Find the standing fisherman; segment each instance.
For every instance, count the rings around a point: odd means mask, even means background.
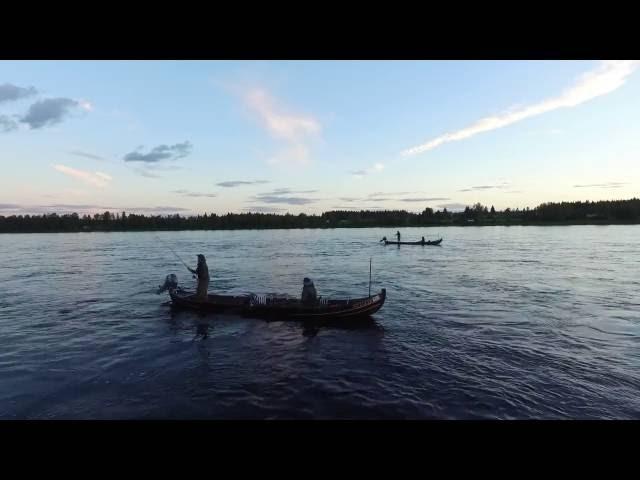
[[[398,230],[395,236],[397,236],[397,241],[400,242],[400,240],[401,236],[399,231]]]
[[[192,273],[197,275],[198,279],[197,292],[197,298],[202,301],[206,301],[207,299],[208,291],[207,293],[210,278],[209,277],[209,272],[205,257],[201,254],[197,255],[198,260],[198,264],[196,270],[187,267]]]

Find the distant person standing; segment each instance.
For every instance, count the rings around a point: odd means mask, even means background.
[[[202,301],[206,301],[208,294],[208,290],[209,280],[210,280],[208,267],[204,255],[198,254],[197,256],[198,260],[198,264],[196,270],[189,268],[192,273],[196,274],[198,279],[197,292],[197,298]]]
[[[399,231],[398,230],[396,234],[397,240],[399,243],[400,241],[401,235]]]

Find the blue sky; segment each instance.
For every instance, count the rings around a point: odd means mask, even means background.
[[[455,209],[478,202],[499,208],[532,207],[546,201],[615,199],[636,197],[640,176],[640,76],[637,62],[567,61],[209,61],[91,61],[0,62],[0,214],[119,210],[166,213],[184,213],[261,211],[317,213],[331,209],[396,208],[419,212],[426,207]]]

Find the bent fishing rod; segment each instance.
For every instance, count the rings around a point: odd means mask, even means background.
[[[168,244],[161,240],[159,236],[158,235],[154,233],[155,237],[169,249],[187,269],[190,273],[194,273],[191,269],[182,259]]]

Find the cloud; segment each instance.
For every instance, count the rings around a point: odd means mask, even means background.
[[[408,202],[422,202],[441,201],[450,200],[449,198],[435,197],[429,197],[425,198],[411,198],[399,199],[399,201]]]
[[[337,210],[346,211],[344,210],[351,211],[355,211],[380,210],[384,210],[385,208],[386,207],[372,206],[367,207],[345,206],[333,206],[330,208]]]
[[[375,202],[388,201],[415,202],[425,202],[451,200],[449,198],[443,197],[420,197],[398,198],[393,198],[390,196],[401,195],[405,195],[419,192],[375,192],[365,198],[349,197],[340,197],[340,201],[349,202],[363,201],[367,202],[371,201]]]
[[[187,208],[176,207],[172,206],[157,206],[155,207],[129,207],[127,208],[123,207],[119,207],[119,210],[124,210],[128,212],[138,212],[161,213],[171,213],[189,211],[191,210]]]
[[[91,102],[84,100],[79,100],[77,103],[80,108],[88,112],[93,111],[93,106]]]
[[[577,188],[619,188],[630,183],[626,182],[607,182],[609,183],[597,184],[579,185],[575,185],[572,187]]]
[[[256,180],[254,181],[226,181],[217,183],[216,185],[219,186],[227,188],[232,188],[243,185],[248,185],[265,184],[270,182],[266,180]]]
[[[42,208],[50,208],[48,209],[54,208],[77,209],[81,210],[92,209],[114,209],[114,207],[108,206],[104,206],[92,204],[53,204],[49,205],[42,206]]]
[[[46,126],[51,126],[61,122],[65,117],[69,115],[74,107],[80,106],[79,102],[75,100],[67,98],[50,98],[48,99],[40,100],[32,104],[26,114],[19,120],[23,123],[26,123],[32,129],[39,129]]]
[[[401,155],[414,155],[431,150],[445,143],[466,139],[480,133],[502,128],[525,119],[561,108],[573,107],[598,97],[612,92],[621,87],[637,67],[640,62],[636,61],[604,61],[595,69],[582,75],[572,86],[559,95],[529,106],[510,110],[504,113],[480,119],[475,123],[463,129],[436,137],[420,145],[404,150]]]
[[[135,151],[129,153],[124,156],[124,162],[133,162],[156,163],[165,160],[175,160],[183,158],[189,155],[192,149],[192,144],[188,141],[169,146],[167,145],[160,145],[154,148],[147,153],[140,153],[141,148],[140,147]]]
[[[294,191],[288,188],[277,188],[279,189],[275,189],[269,193],[273,195],[297,194],[301,194],[316,193],[319,191],[317,190],[304,190]]]
[[[303,205],[313,203],[317,201],[317,199],[315,199],[304,197],[292,197],[273,195],[268,195],[262,194],[254,197],[254,200],[266,203],[282,204],[297,205]]]
[[[186,197],[192,197],[196,198],[201,197],[207,197],[212,198],[217,197],[217,194],[213,193],[205,193],[193,192],[186,190],[182,189],[180,190],[176,190],[172,191],[172,193],[176,193]]]
[[[467,206],[466,204],[458,203],[449,203],[445,204],[441,204],[436,206],[439,208],[446,208],[446,209],[455,211],[458,210],[464,210]]]
[[[378,162],[379,163],[376,163],[371,167],[367,169],[364,169],[352,171],[349,172],[350,174],[360,178],[373,173],[377,173],[381,172],[384,168],[384,166],[382,163]]]
[[[53,166],[54,169],[64,174],[72,177],[94,186],[101,188],[107,186],[112,179],[112,177],[107,174],[100,172],[93,173],[76,169],[63,165],[58,164]]]
[[[266,203],[298,205],[303,205],[316,202],[320,199],[308,198],[310,197],[290,196],[291,195],[295,195],[315,193],[319,190],[302,190],[296,191],[289,188],[279,188],[268,192],[257,194],[251,200]]]
[[[18,128],[18,123],[10,117],[6,115],[0,115],[0,132],[8,132],[14,130]]]
[[[103,157],[89,153],[76,150],[75,150],[67,152],[73,155],[101,161],[105,161],[107,160]]]
[[[24,98],[32,96],[37,94],[37,90],[33,87],[19,87],[8,83],[4,83],[6,84],[0,85],[0,103],[4,102],[15,101]]]
[[[375,192],[368,195],[368,198],[374,198],[383,196],[396,195],[403,195],[417,193],[419,192],[409,192],[403,191],[401,192]]]
[[[277,156],[271,159],[271,163],[308,164],[310,155],[310,149],[306,143],[321,132],[321,124],[311,116],[288,111],[276,101],[276,99],[265,90],[260,88],[253,88],[245,93],[244,100],[246,104],[259,118],[272,137],[287,144],[287,148]]]
[[[275,207],[265,206],[252,206],[250,207],[246,207],[242,209],[242,210],[246,212],[265,213],[275,213],[285,211],[288,209]]]
[[[20,208],[20,205],[16,204],[2,203],[0,203],[0,210],[12,210]]]
[[[512,185],[509,184],[511,183],[505,182],[501,182],[503,183],[492,185],[487,185],[473,186],[469,188],[458,190],[461,192],[479,191],[493,189],[504,189]]]
[[[153,178],[155,179],[162,178],[162,176],[155,173],[149,170],[139,168],[137,169],[133,169],[134,172],[144,177],[149,178]]]
[[[34,205],[0,204],[0,210],[7,210],[19,214],[46,214],[55,212],[60,214],[73,212],[85,214],[86,213],[110,211],[114,213],[124,211],[128,213],[173,213],[189,211],[191,209],[169,206],[137,207],[110,206],[90,204],[64,204]]]

